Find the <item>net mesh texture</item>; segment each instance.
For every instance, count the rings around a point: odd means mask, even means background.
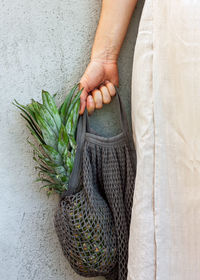
[[[62,196],[54,221],[57,234],[62,247],[63,251],[71,266],[78,274],[87,277],[98,276],[100,275],[109,280],[127,280],[128,246],[129,234],[136,169],[136,154],[130,132],[126,127],[127,123],[125,123],[125,131],[114,137],[107,138],[90,133],[82,134],[82,150],[79,151],[80,156],[77,160],[79,164],[75,164],[74,171],[72,175],[77,182],[76,187],[71,194],[66,194]]]

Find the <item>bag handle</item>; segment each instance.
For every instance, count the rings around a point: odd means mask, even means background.
[[[62,199],[66,196],[64,195],[69,195],[74,194],[78,186],[80,178],[82,165],[82,159],[84,146],[85,136],[86,132],[88,132],[92,131],[89,126],[89,118],[87,108],[85,108],[84,114],[80,116],[78,121],[76,137],[77,148],[75,157],[74,164],[70,177],[68,185],[69,185],[69,190],[64,191],[61,196],[61,200]],[[124,133],[130,143],[131,143],[132,139],[126,114],[123,103],[122,104],[121,98],[117,89],[116,90],[116,96],[120,111],[120,124],[122,132]]]
[[[80,116],[78,121],[76,137],[77,149],[75,154],[74,165],[68,183],[69,189],[65,191],[61,194],[61,201],[66,195],[70,195],[73,194],[76,190],[78,186],[80,178],[82,165],[82,159],[84,146],[86,129],[87,122],[86,118],[87,116],[86,115],[88,114],[87,109],[85,109],[84,114]]]
[[[120,125],[121,131],[125,133],[127,135],[129,135],[130,131],[129,126],[125,109],[123,104],[119,93],[117,88],[115,86],[116,92],[115,98],[117,99],[117,103],[120,111]],[[86,132],[93,132],[93,129],[90,128],[89,121],[88,112],[84,112],[86,115]],[[84,110],[87,111],[87,110],[88,109]]]

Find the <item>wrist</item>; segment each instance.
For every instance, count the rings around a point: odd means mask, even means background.
[[[107,57],[95,56],[90,58],[90,62],[96,62],[104,64],[117,64],[118,60],[117,59],[112,57]]]
[[[101,47],[95,48],[97,47],[93,46],[90,58],[91,61],[100,61],[104,63],[117,63],[119,54],[118,53],[114,48],[108,47]]]

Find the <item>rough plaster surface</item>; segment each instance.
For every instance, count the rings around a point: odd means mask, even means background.
[[[31,98],[40,99],[41,89],[45,89],[53,93],[58,92],[58,103],[64,98],[65,94],[81,76],[88,63],[93,40],[100,12],[101,1],[97,0],[28,0],[24,1],[18,0],[0,0],[0,108],[0,179],[1,185],[0,208],[0,280],[70,280],[85,279],[74,273],[62,253],[53,225],[53,215],[59,198],[55,195],[48,199],[45,192],[39,190],[40,185],[34,182],[36,175],[32,158],[32,150],[25,140],[29,134],[24,122],[16,109],[11,103],[15,97],[20,103],[28,103]],[[121,53],[119,61],[120,81],[120,90],[130,121],[130,93],[132,62],[137,27],[142,6],[142,2],[140,2],[131,22]],[[94,114],[91,123],[99,133],[108,135],[117,131],[119,123],[115,101]],[[105,279],[100,277],[94,279]]]

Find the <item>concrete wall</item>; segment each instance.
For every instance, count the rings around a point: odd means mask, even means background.
[[[89,60],[90,52],[100,12],[101,0],[28,0],[24,1],[18,0],[0,0],[0,127],[0,181],[1,185],[0,208],[0,280],[74,280],[83,278],[74,273],[62,253],[53,225],[53,216],[58,200],[58,196],[52,196],[48,199],[45,192],[39,190],[40,185],[34,182],[36,175],[32,158],[32,150],[25,139],[30,135],[18,111],[11,103],[15,97],[20,103],[28,103],[32,97],[40,100],[41,89],[45,89],[52,93],[58,92],[58,103],[62,100],[73,84],[79,80]],[[135,40],[139,18],[143,3],[140,1],[129,28],[119,59],[120,81],[120,92],[127,109],[130,122],[130,93],[132,61]],[[114,133],[119,129],[115,103],[105,106],[103,110],[96,112],[91,120],[92,126],[96,128],[99,133],[108,135]]]

